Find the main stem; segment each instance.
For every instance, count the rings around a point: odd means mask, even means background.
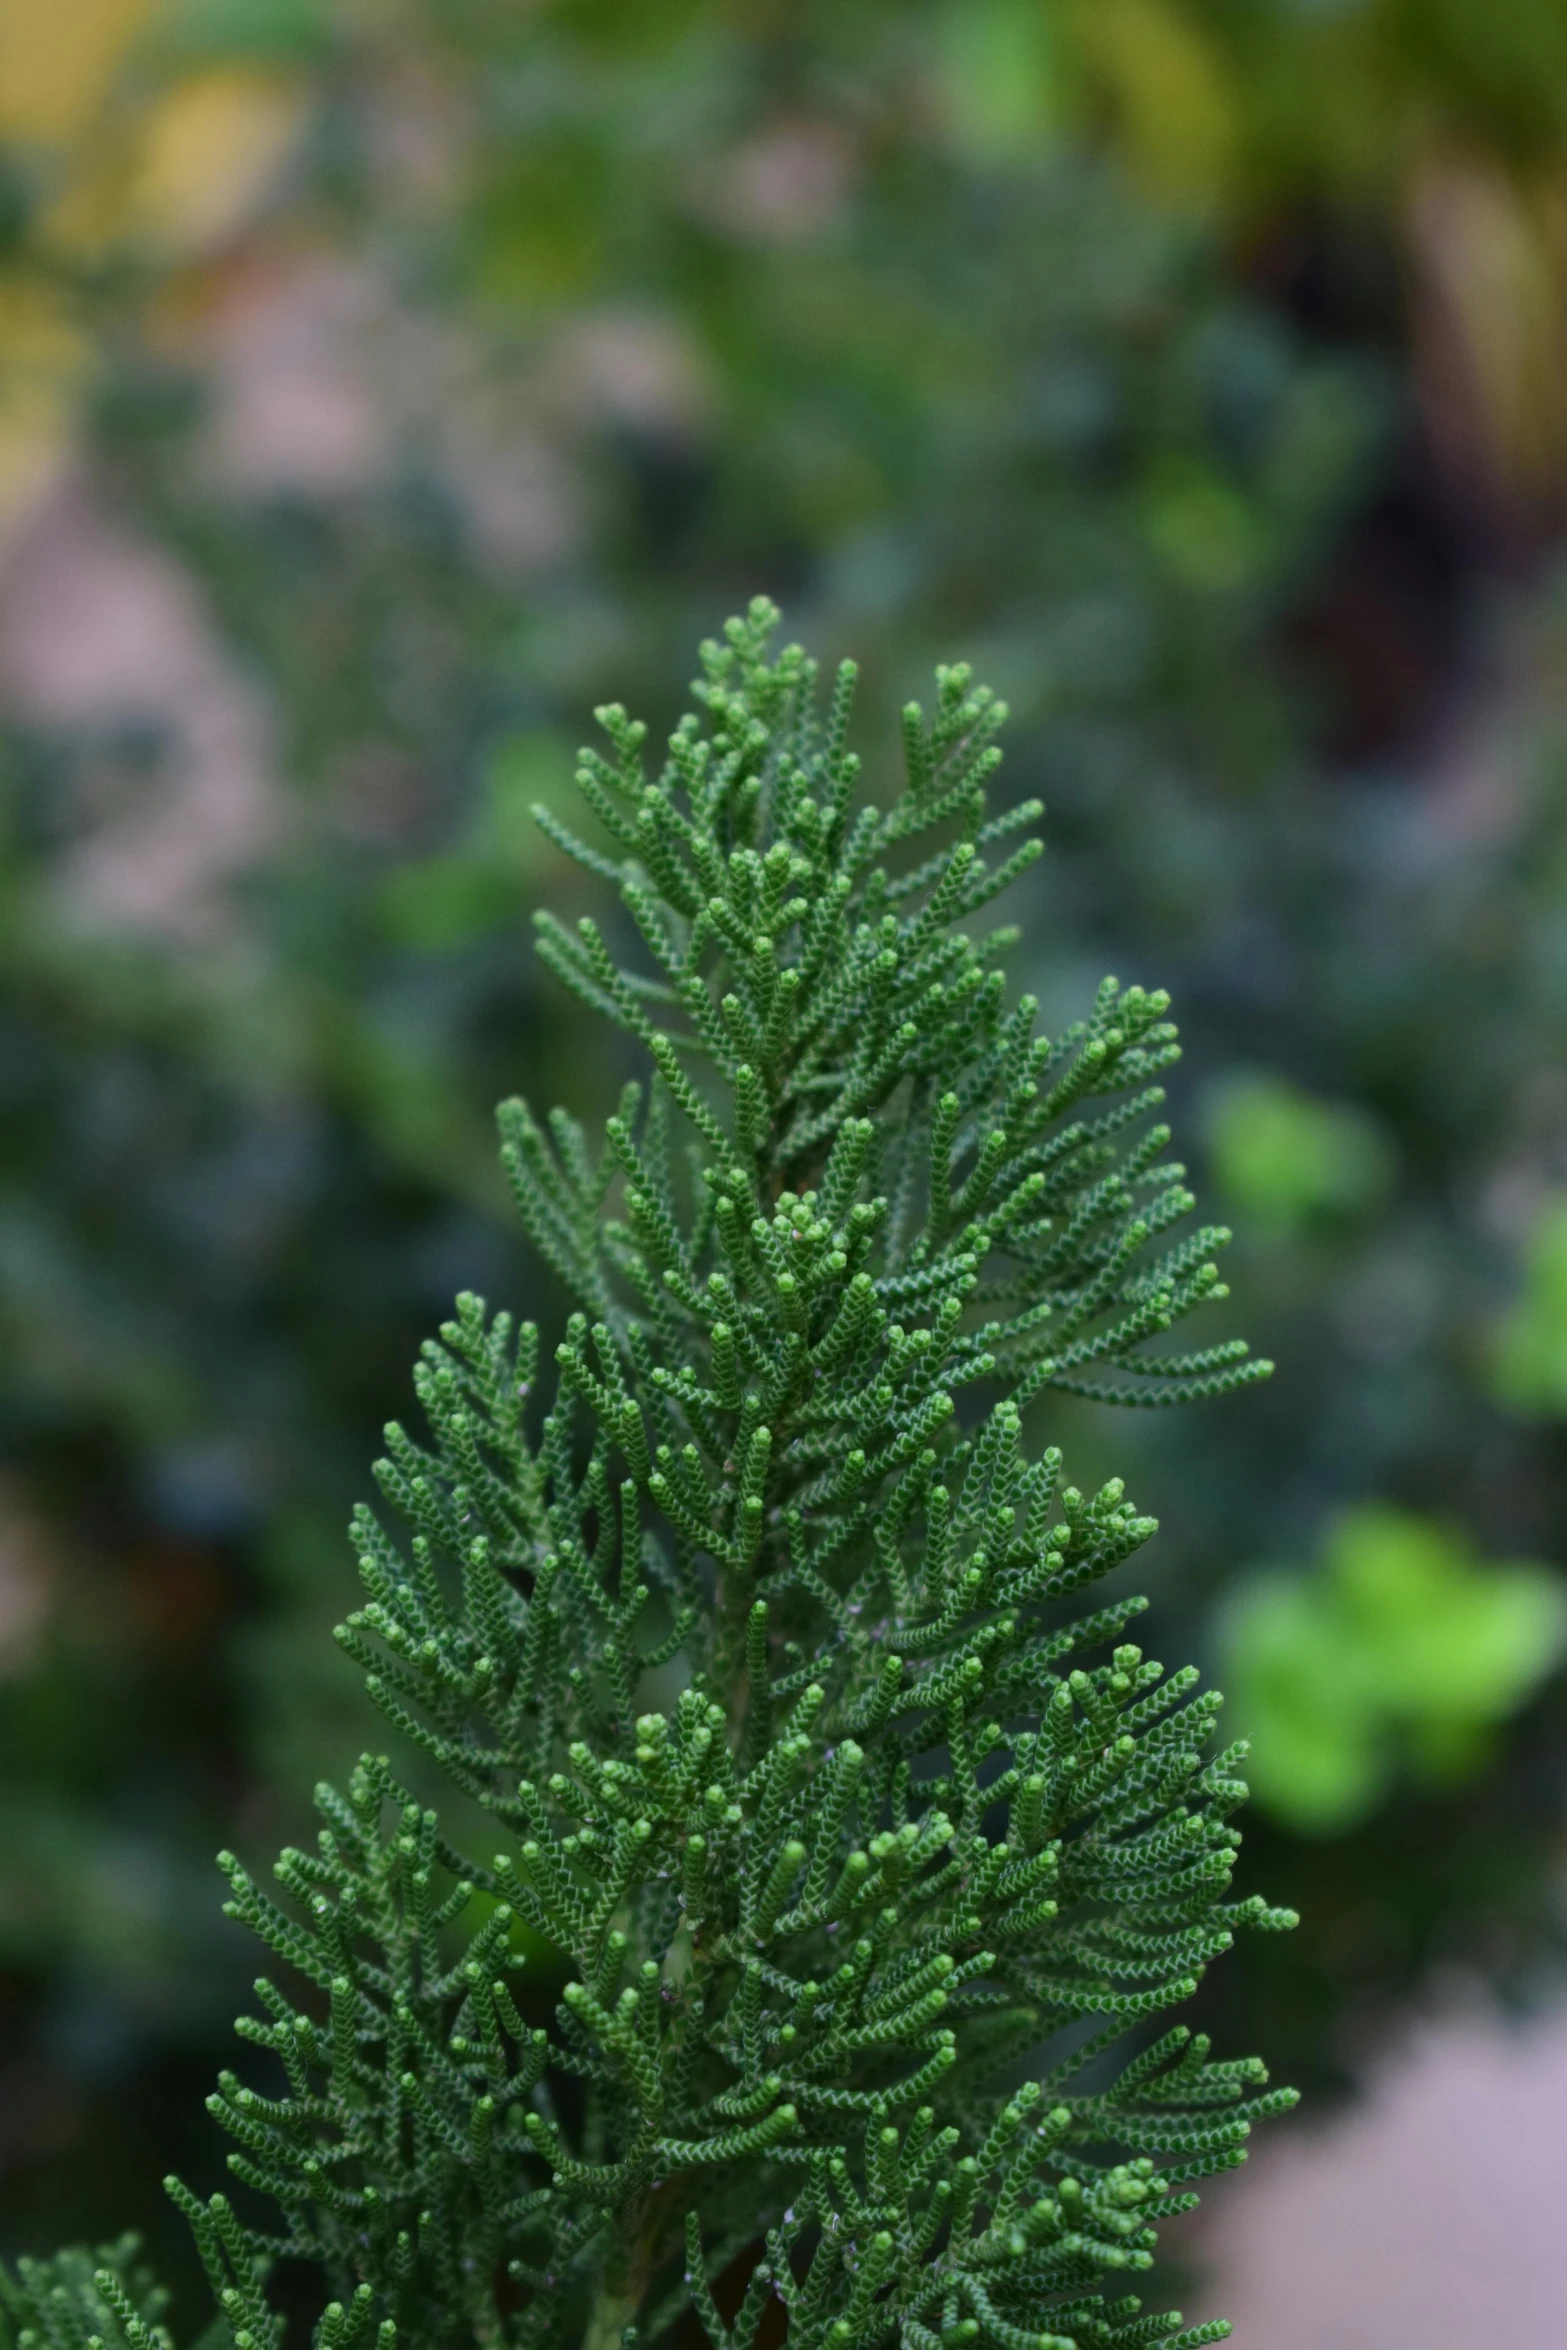
[[[616,2283],[613,2268],[601,2286],[593,2304],[583,2342],[583,2350],[618,2350],[624,2329],[634,2321],[641,2299],[640,2287],[635,2291]]]
[[[667,2179],[650,2193],[642,2191],[614,2212],[612,2237],[605,2270],[590,2311],[581,2350],[618,2350],[625,2329],[634,2322],[664,2256],[666,2231],[672,2211],[678,2219],[678,2179]]]

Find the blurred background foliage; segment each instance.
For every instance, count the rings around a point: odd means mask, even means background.
[[[1556,561],[1567,483],[1567,16],[1548,0],[858,0],[53,0],[0,0],[0,2157],[8,2248],[141,2221],[167,2244],[157,2176],[211,2167],[199,2108],[252,1956],[219,1917],[210,1852],[228,1841],[267,1856],[367,1731],[328,1634],[350,1588],[341,1526],[420,1339],[460,1285],[557,1310],[506,1219],[487,1118],[503,1091],[604,1108],[621,1076],[534,972],[525,913],[582,890],[525,813],[563,794],[587,709],[612,694],[667,726],[697,638],[760,587],[817,648],[862,659],[867,746],[938,657],[971,657],[1013,704],[1012,772],[1048,802],[1051,853],[1031,880],[1019,979],[1069,1019],[1107,968],[1173,989],[1189,1047],[1176,1115],[1205,1196],[1237,1222],[1233,1314],[1281,1370],[1241,1404],[1173,1419],[1071,1415],[1075,1475],[1121,1473],[1161,1517],[1155,1634],[1225,1673],[1257,1755],[1249,1875],[1307,1913],[1302,1933],[1231,1963],[1225,2029],[1318,2088],[1345,2082],[1390,2016],[1454,1971],[1528,1998],[1560,1967],[1567,1694],[1558,1668],[1567,1537],[1567,610]]]
[[[1384,1800],[1401,1769],[1437,1788],[1471,1777],[1488,1754],[1488,1730],[1514,1712],[1558,1662],[1566,1596],[1560,1577],[1538,1562],[1479,1566],[1465,1537],[1438,1522],[1381,1504],[1362,1504],[1330,1526],[1322,1566],[1314,1573],[1253,1571],[1235,1585],[1220,1616],[1220,1657],[1235,1730],[1253,1742],[1253,1795],[1270,1813],[1307,1834],[1335,1833],[1361,1822]]]

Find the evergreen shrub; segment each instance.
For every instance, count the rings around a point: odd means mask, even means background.
[[[714,645],[656,780],[643,771],[644,729],[610,706],[578,779],[611,849],[547,830],[620,892],[652,969],[624,968],[596,926],[540,919],[544,960],[647,1055],[597,1151],[569,1114],[502,1106],[503,1154],[527,1233],[576,1301],[540,1411],[538,1331],[464,1294],[414,1376],[430,1439],[394,1428],[354,1533],[366,1598],[339,1634],[409,1756],[365,1755],[343,1789],[320,1787],[318,1849],[283,1852],[274,1896],[229,1854],[230,1907],[277,1956],[238,2032],[268,2063],[222,2077],[210,2108],[231,2138],[235,2200],[169,2184],[192,2223],[217,2304],[210,2343],[278,2350],[305,2277],[319,2350],[646,2346],[698,2325],[716,2350],[865,2350],[895,2337],[908,2350],[1191,2350],[1228,2330],[1143,2311],[1125,2285],[1153,2263],[1156,2232],[1291,2094],[1162,2016],[1244,1928],[1293,1923],[1257,1898],[1229,1901],[1243,1749],[1213,1750],[1219,1699],[1128,1641],[1141,1599],[1080,1600],[1155,1531],[1114,1481],[1085,1496],[1023,1419],[1050,1392],[1149,1406],[1212,1397],[1266,1374],[1238,1339],[1172,1355],[1151,1343],[1222,1289],[1215,1227],[1173,1235],[1194,1205],[1156,1112],[1176,1043],[1164,995],[1106,980],[1090,1016],[1051,1041],[997,967],[1015,933],[967,927],[1037,855],[1036,804],[987,813],[1003,707],[960,666],[939,671],[934,716],[905,712],[906,782],[885,808],[857,795],[848,663],[821,710],[815,666],[797,646],[766,657],[777,614],[761,600]],[[0,2284],[3,2350],[168,2350],[160,2296],[130,2243],[20,2266]]]

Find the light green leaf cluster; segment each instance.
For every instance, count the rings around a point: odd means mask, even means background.
[[[1371,1813],[1404,1772],[1437,1785],[1465,1775],[1485,1759],[1488,1732],[1528,1697],[1556,1664],[1567,1636],[1567,1590],[1553,1570],[1537,1562],[1485,1563],[1458,1530],[1390,1506],[1372,1503],[1345,1514],[1330,1531],[1320,1569],[1310,1574],[1284,1569],[1258,1572],[1242,1583],[1230,1603],[1221,1633],[1226,1679],[1251,1748],[1248,1774],[1256,1799],[1296,1829],[1321,1834],[1339,1832]]]
[[[1217,1395],[1264,1373],[1238,1341],[1160,1352],[1171,1325],[1218,1295],[1218,1229],[1173,1236],[1193,1204],[1155,1114],[1175,1043],[1164,997],[1107,980],[1088,1019],[1051,1041],[996,967],[1009,934],[967,928],[1033,858],[1032,807],[989,815],[1001,707],[960,668],[940,672],[935,714],[905,713],[905,788],[885,809],[858,800],[847,666],[822,711],[813,664],[796,647],[767,659],[776,614],[761,603],[704,652],[697,702],[650,779],[642,729],[612,707],[578,777],[608,850],[540,815],[556,843],[616,885],[646,954],[627,967],[594,924],[540,923],[545,960],[646,1051],[652,1081],[629,1087],[598,1151],[567,1115],[502,1107],[504,1158],[529,1235],[576,1300],[540,1410],[539,1333],[465,1295],[415,1373],[429,1442],[392,1427],[378,1477],[386,1508],[354,1522],[365,1600],[339,1634],[386,1719],[486,1827],[459,1846],[384,1757],[364,1757],[344,1793],[321,1788],[318,1849],[282,1855],[278,1899],[229,1858],[232,1906],[282,1962],[241,2034],[273,2058],[273,2088],[225,2075],[212,2102],[246,2210],[181,2189],[234,2350],[277,2350],[270,2269],[304,2261],[323,2277],[322,2350],[653,2343],[693,2309],[717,2350],[751,2350],[782,2304],[792,2349],[1186,2349],[1219,2336],[1105,2291],[1150,2266],[1157,2227],[1290,2096],[1181,2028],[1151,2030],[1243,1928],[1292,1923],[1257,1899],[1230,1900],[1241,1750],[1211,1751],[1218,1699],[1125,1639],[1140,1600],[1071,1607],[1154,1531],[1114,1481],[1086,1496],[1025,1439],[1024,1408],[1053,1390],[1153,1404]],[[567,1980],[551,2006],[532,2008],[522,1948],[546,1948]]]
[[[1362,1109],[1322,1100],[1274,1075],[1238,1074],[1214,1089],[1207,1106],[1207,1142],[1213,1173],[1223,1195],[1265,1231],[1288,1234],[1324,1220],[1366,1212],[1385,1198],[1393,1173],[1390,1150],[1381,1128]]]

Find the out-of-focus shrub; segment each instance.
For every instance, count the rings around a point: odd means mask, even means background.
[[[1303,298],[1320,300],[1335,273],[1342,312],[1377,304],[1379,276],[1407,308],[1413,385],[1434,451],[1461,505],[1537,545],[1567,514],[1567,426],[1557,388],[1567,359],[1567,18],[1553,0],[1348,1],[1347,5],[1303,6],[1294,0],[1060,0],[1042,13],[1053,28],[1055,111],[1098,113],[1142,184],[1167,202],[1221,220],[1277,275],[1308,280]],[[1028,0],[987,0],[987,21],[1034,16]]]

